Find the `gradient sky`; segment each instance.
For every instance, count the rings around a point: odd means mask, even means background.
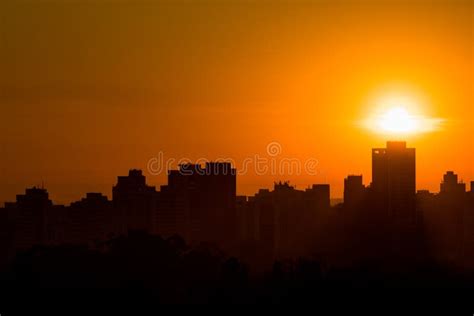
[[[312,183],[330,182],[332,197],[341,197],[346,174],[363,174],[365,184],[370,182],[371,148],[385,146],[386,136],[371,133],[358,124],[373,111],[371,100],[379,94],[407,94],[417,99],[424,115],[446,119],[441,129],[435,132],[407,137],[408,145],[417,148],[417,188],[437,191],[444,171],[453,170],[466,181],[474,180],[473,27],[473,1],[315,1],[311,2],[281,1],[82,1],[3,1],[0,5],[0,201],[12,200],[28,186],[45,184],[55,202],[68,203],[93,190],[110,195],[116,176],[126,174],[130,168],[146,169],[148,160],[163,151],[166,158],[213,159],[228,156],[238,163],[257,154],[265,156],[267,143],[277,141],[282,145],[281,157],[318,160],[318,175],[257,176],[253,172],[238,177],[238,194],[254,194],[259,187],[270,187],[275,180],[289,180],[301,189]],[[148,182],[157,186],[166,182],[166,175],[148,176]]]

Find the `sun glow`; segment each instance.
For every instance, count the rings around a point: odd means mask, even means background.
[[[405,108],[400,107],[396,107],[390,109],[379,117],[376,123],[379,129],[383,131],[395,133],[408,133],[415,132],[419,127],[420,123],[418,119],[414,116],[409,113]]]
[[[420,113],[421,106],[420,101],[413,97],[401,95],[386,94],[377,99],[372,106],[375,110],[364,123],[365,126],[374,132],[379,134],[398,135],[418,134],[422,133],[431,132],[439,129],[443,120],[438,118],[432,118],[425,116]]]

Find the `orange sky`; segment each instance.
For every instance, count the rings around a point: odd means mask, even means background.
[[[408,93],[423,99],[423,114],[447,120],[440,131],[407,137],[409,147],[417,147],[417,187],[437,191],[442,174],[447,170],[454,170],[466,181],[474,180],[473,27],[473,1],[447,1],[317,1],[311,2],[225,1],[112,1],[7,1],[0,3],[0,201],[12,200],[28,186],[44,184],[55,202],[68,203],[91,191],[110,193],[117,175],[124,175],[131,167],[146,169],[148,160],[162,151],[167,158],[212,159],[229,156],[238,164],[247,157],[266,154],[266,145],[275,140],[282,146],[281,158],[318,159],[317,175],[272,175],[258,176],[251,172],[238,178],[238,194],[253,194],[259,187],[270,187],[275,180],[289,180],[299,188],[322,182],[330,183],[332,197],[342,197],[343,179],[347,174],[363,174],[365,184],[370,182],[370,148],[384,146],[387,137],[374,134],[360,127],[358,122],[371,113],[371,97],[383,93]],[[147,177],[150,184],[157,185],[166,183],[165,174]]]

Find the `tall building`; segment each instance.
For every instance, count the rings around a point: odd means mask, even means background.
[[[156,214],[155,212],[153,227],[153,232],[166,238],[177,234],[186,240],[190,240],[189,231],[189,207],[187,195],[173,187],[166,185],[162,185],[157,195]]]
[[[51,214],[53,206],[48,193],[45,189],[33,187],[26,189],[25,194],[17,195],[15,203],[6,203],[5,208],[9,213],[14,224],[14,235],[13,240],[15,249],[25,249],[38,244],[46,244],[53,240],[55,236],[52,224]]]
[[[141,170],[132,169],[127,176],[119,176],[117,182],[112,191],[113,197],[113,204],[116,214],[114,217],[115,227],[114,231],[118,233],[125,233],[131,230],[142,230],[151,232],[153,227],[153,218],[155,210],[156,198],[156,192],[155,187],[146,185],[146,179]]]
[[[253,196],[249,197],[248,202],[249,206],[257,218],[256,233],[256,239],[260,250],[254,254],[258,257],[259,255],[261,260],[268,260],[273,261],[279,238],[279,218],[275,208],[275,204],[273,198],[273,194],[267,189],[261,189]]]
[[[405,142],[399,141],[389,141],[386,148],[378,148],[372,149],[372,180],[371,189],[378,202],[377,206],[386,211],[386,215],[390,218],[391,223],[397,225],[411,225],[416,223],[416,201],[415,148],[407,148]]]
[[[98,241],[103,241],[110,237],[109,233],[113,233],[114,228],[111,224],[114,215],[111,201],[105,196],[100,193],[87,193],[85,198],[83,198],[79,201],[73,202],[67,210],[67,239],[68,243],[77,244],[93,244]]]
[[[330,188],[329,184],[313,184],[312,187],[305,190],[305,199],[307,202],[309,201],[312,208],[318,211],[324,210],[328,210],[330,207]]]
[[[245,242],[252,241],[256,240],[255,236],[256,228],[255,230],[256,222],[256,218],[255,213],[249,206],[247,196],[236,196],[236,209],[238,225],[238,239]]]
[[[443,176],[443,180],[440,185],[440,193],[443,194],[464,194],[466,190],[466,186],[465,183],[459,182],[458,181],[458,175],[456,174],[452,171],[447,171],[445,175]]]
[[[325,215],[330,213],[330,186],[326,184],[316,184],[305,190],[298,190],[287,182],[276,182],[272,191],[265,189],[260,189],[258,193],[248,198],[245,209],[254,217],[248,222],[254,235],[254,239],[258,245],[258,256],[272,260],[278,257],[289,257],[304,253],[309,249],[313,249],[315,227]]]
[[[207,162],[204,168],[200,165],[192,164],[181,164],[178,170],[170,170],[168,174],[168,186],[163,186],[159,194],[156,223],[159,232],[164,231],[169,233],[174,230],[187,239],[193,241],[209,241],[230,244],[237,236],[236,191],[236,170],[228,163]]]
[[[364,196],[365,191],[365,187],[363,184],[363,179],[362,175],[348,175],[344,180],[344,203],[345,207],[352,207],[356,206],[361,203]]]
[[[439,237],[436,248],[443,257],[449,260],[457,260],[461,258],[463,250],[463,244],[465,240],[465,219],[468,219],[471,212],[466,212],[467,198],[468,197],[465,191],[465,183],[458,182],[458,175],[452,171],[448,171],[443,175],[443,179],[440,185],[440,192],[437,197],[436,203],[437,229],[435,236]]]

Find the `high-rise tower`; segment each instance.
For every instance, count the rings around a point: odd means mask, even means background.
[[[371,190],[380,202],[382,207],[386,210],[393,224],[414,224],[416,220],[415,203],[416,186],[415,163],[415,148],[407,148],[405,142],[399,142],[389,141],[386,148],[376,148],[372,150],[372,179]]]

